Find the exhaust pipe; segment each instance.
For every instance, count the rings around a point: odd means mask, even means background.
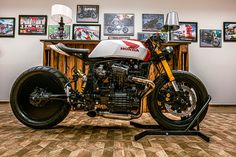
[[[139,111],[135,114],[129,114],[125,115],[121,114],[115,114],[107,112],[101,111],[89,111],[87,114],[90,116],[92,115],[94,118],[94,114],[96,117],[96,115],[101,116],[107,118],[115,119],[126,120],[136,119],[140,117],[141,117],[141,116],[143,112],[143,99],[150,93],[155,89],[155,83],[153,81],[146,79],[144,79],[136,77],[131,77],[130,80],[135,81],[133,82],[138,83],[145,84],[145,88],[141,99],[141,103]],[[94,112],[92,113],[88,114],[90,113],[89,112]]]

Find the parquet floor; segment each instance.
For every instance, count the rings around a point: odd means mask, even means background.
[[[164,157],[186,157],[190,156],[197,157],[206,157],[210,156],[217,157],[236,157],[236,107],[229,107],[227,112],[223,110],[211,107],[205,119],[201,125],[201,128],[203,132],[210,136],[212,142],[208,143],[198,137],[190,136],[148,136],[138,141],[133,140],[134,135],[142,131],[142,129],[135,128],[129,125],[128,121],[113,120],[105,119],[100,117],[92,118],[87,117],[85,113],[72,111],[66,119],[55,128],[47,130],[34,130],[27,127],[18,122],[11,112],[9,104],[0,104],[0,156],[28,156],[33,157],[38,156],[47,157],[45,156],[52,157],[57,156],[61,157],[65,156],[74,157],[129,157],[153,157],[157,156]],[[135,121],[152,124],[155,123],[152,119],[149,114],[144,114],[141,118]]]

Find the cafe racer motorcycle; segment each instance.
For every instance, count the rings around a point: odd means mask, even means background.
[[[136,40],[102,40],[90,54],[88,49],[82,49],[70,48],[60,43],[51,47],[62,54],[75,56],[83,60],[85,64],[89,65],[89,69],[86,75],[81,70],[73,69],[73,79],[69,80],[64,74],[57,70],[50,67],[43,66],[39,66],[31,68],[20,75],[15,82],[11,90],[10,101],[13,112],[17,119],[24,124],[30,127],[40,129],[53,127],[62,121],[68,114],[71,108],[74,107],[85,110],[88,116],[93,117],[99,116],[109,118],[128,120],[135,119],[141,117],[143,110],[144,98],[147,97],[147,104],[150,114],[158,123],[162,127],[168,129],[180,130],[185,129],[193,120],[208,99],[208,94],[204,85],[199,78],[188,72],[171,70],[168,61],[169,56],[173,54],[173,48],[164,46],[165,39],[161,33],[155,33],[143,43]],[[82,91],[80,92],[73,88],[73,83],[78,81],[78,79],[82,79]],[[149,79],[149,69],[151,65],[155,69],[155,75],[153,79]],[[203,120],[207,112],[207,106],[199,117],[199,122]]]

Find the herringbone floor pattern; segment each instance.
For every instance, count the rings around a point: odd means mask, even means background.
[[[34,130],[27,127],[18,122],[12,113],[9,104],[0,104],[0,156],[25,156],[36,157],[34,156],[52,157],[57,156],[62,157],[66,156],[73,157],[139,157],[153,157],[157,156],[164,157],[184,157],[193,156],[206,157],[210,156],[217,157],[236,157],[236,114],[235,107],[228,113],[216,112],[210,111],[201,125],[201,128],[203,132],[210,136],[212,142],[208,143],[198,137],[190,136],[148,136],[138,141],[133,140],[134,135],[142,131],[142,129],[135,128],[129,125],[128,121],[113,120],[105,119],[100,117],[92,118],[87,117],[85,113],[72,111],[66,119],[55,128],[47,130]],[[141,118],[135,121],[152,124],[155,123],[152,119],[149,114],[144,114]]]

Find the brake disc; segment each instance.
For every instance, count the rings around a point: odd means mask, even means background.
[[[193,110],[195,110],[196,106],[197,99],[196,101],[196,96],[193,90],[190,90],[192,89],[184,85],[180,85],[180,89],[181,89],[183,93],[188,93],[188,97],[190,104],[190,105],[185,104],[187,105],[187,106],[183,108],[181,108],[181,112],[178,111],[173,109],[173,105],[176,103],[173,103],[171,104],[165,103],[165,107],[167,111],[171,114],[175,116],[182,117],[186,117],[190,116]]]

